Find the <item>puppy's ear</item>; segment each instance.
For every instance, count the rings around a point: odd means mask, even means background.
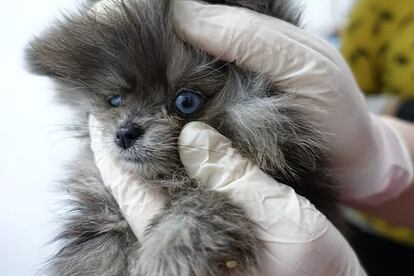
[[[25,53],[28,69],[32,72],[38,74],[58,77],[63,78],[75,78],[79,75],[83,74],[82,69],[87,64],[91,64],[91,58],[85,57],[82,53],[94,51],[98,48],[91,42],[91,38],[93,26],[93,18],[88,15],[88,11],[100,0],[84,0],[79,9],[71,14],[65,14],[61,20],[57,20],[50,26],[41,35],[36,37],[26,46]]]
[[[107,1],[107,5],[91,10],[91,6],[85,6],[75,14],[65,16],[63,20],[58,21],[40,36],[32,40],[26,48],[26,58],[29,68],[32,72],[43,75],[47,75],[73,85],[103,90],[118,90],[122,88],[128,88],[131,80],[152,78],[165,68],[166,43],[173,33],[169,18],[170,14],[168,0],[135,1],[117,0]]]
[[[25,56],[26,62],[30,71],[37,74],[41,75],[56,76],[63,76],[64,72],[63,68],[67,68],[71,63],[68,59],[62,61],[62,54],[66,54],[59,49],[63,49],[58,41],[54,41],[53,34],[46,37],[37,37],[28,44],[25,49]]]
[[[35,73],[42,75],[46,75],[63,79],[72,80],[77,79],[81,80],[85,78],[88,73],[90,68],[96,68],[99,63],[98,57],[99,49],[91,40],[90,34],[85,27],[81,19],[73,17],[57,23],[40,36],[33,39],[27,46],[25,50],[26,60],[30,70]],[[76,21],[79,25],[75,25]]]

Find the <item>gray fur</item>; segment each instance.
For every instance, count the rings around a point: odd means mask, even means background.
[[[88,12],[88,6],[51,27],[41,36],[33,40],[27,48],[27,60],[33,72],[52,77],[58,84],[58,99],[70,105],[80,114],[77,131],[87,141],[83,153],[71,167],[71,177],[61,183],[72,199],[68,202],[74,209],[65,216],[65,222],[57,239],[61,244],[61,249],[48,263],[47,272],[52,275],[178,275],[182,276],[249,275],[256,263],[256,254],[261,245],[256,236],[254,223],[250,220],[242,207],[234,203],[225,195],[205,190],[186,176],[178,157],[177,138],[183,125],[189,121],[196,120],[210,124],[230,139],[239,150],[277,180],[290,186],[310,200],[335,223],[340,223],[332,177],[328,173],[329,161],[326,157],[325,139],[320,127],[311,119],[315,112],[308,101],[267,81],[265,77],[216,60],[184,43],[174,33],[171,21],[171,11],[167,0],[116,2],[117,8],[110,10],[105,18],[97,18]],[[87,117],[89,113],[94,114],[104,129],[103,139],[110,152],[121,164],[130,166],[168,195],[170,199],[161,214],[154,219],[141,242],[136,239],[111,194],[103,185],[89,148]],[[209,1],[211,2],[240,5],[296,23],[298,18],[288,1],[256,0]],[[191,118],[182,118],[172,106],[176,93],[182,87],[195,88],[203,92],[207,101],[202,110]],[[145,135],[129,150],[122,150],[114,144],[114,135],[117,128],[132,121],[145,129]],[[126,96],[125,106],[111,109],[107,101],[109,96],[121,94]],[[239,265],[231,269],[226,267],[227,261],[236,261]]]

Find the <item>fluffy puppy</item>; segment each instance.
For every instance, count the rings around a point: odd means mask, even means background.
[[[334,222],[341,220],[336,207],[336,195],[332,179],[328,173],[329,163],[324,152],[324,137],[311,118],[314,113],[307,100],[290,92],[288,87],[279,87],[262,76],[219,61],[185,43],[176,36],[173,29],[171,3],[167,0],[133,1],[112,0],[100,4],[100,13],[88,3],[84,8],[51,26],[40,36],[34,39],[27,48],[27,60],[33,72],[53,78],[57,84],[57,95],[60,100],[70,105],[81,115],[76,123],[82,137],[89,141],[87,116],[92,113],[99,121],[103,140],[109,153],[121,165],[129,166],[168,195],[169,199],[162,213],[153,220],[143,240],[137,240],[121,213],[113,197],[103,184],[87,142],[80,156],[71,165],[70,177],[62,183],[69,194],[73,210],[65,215],[66,222],[57,238],[61,243],[61,249],[48,262],[48,272],[53,275],[183,275],[249,275],[256,263],[256,254],[261,245],[256,237],[255,226],[243,209],[223,194],[205,190],[194,181],[186,176],[178,157],[177,137],[181,129],[187,122],[195,120],[207,123],[229,138],[242,154],[257,164],[276,180],[289,185],[312,202]],[[242,6],[283,19],[294,24],[298,22],[298,15],[287,0],[230,0],[209,2]],[[228,261],[237,262],[237,267],[227,267]]]

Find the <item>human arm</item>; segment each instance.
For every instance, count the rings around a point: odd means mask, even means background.
[[[368,204],[364,204],[364,202],[351,202],[348,204],[360,210],[376,216],[394,225],[403,227],[414,228],[413,201],[414,203],[414,186],[412,182],[410,187],[394,198],[377,205]],[[411,156],[414,156],[414,124],[400,120],[399,119],[387,116],[381,116],[381,119],[400,134],[402,140],[404,140]]]

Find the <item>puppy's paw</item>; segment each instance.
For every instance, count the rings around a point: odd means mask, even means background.
[[[152,276],[159,275],[199,276],[236,275],[249,275],[256,263],[255,257],[259,242],[256,237],[255,227],[241,208],[231,203],[226,196],[215,192],[205,191],[192,191],[174,201],[162,215],[157,218],[142,243],[139,262],[140,275]]]

